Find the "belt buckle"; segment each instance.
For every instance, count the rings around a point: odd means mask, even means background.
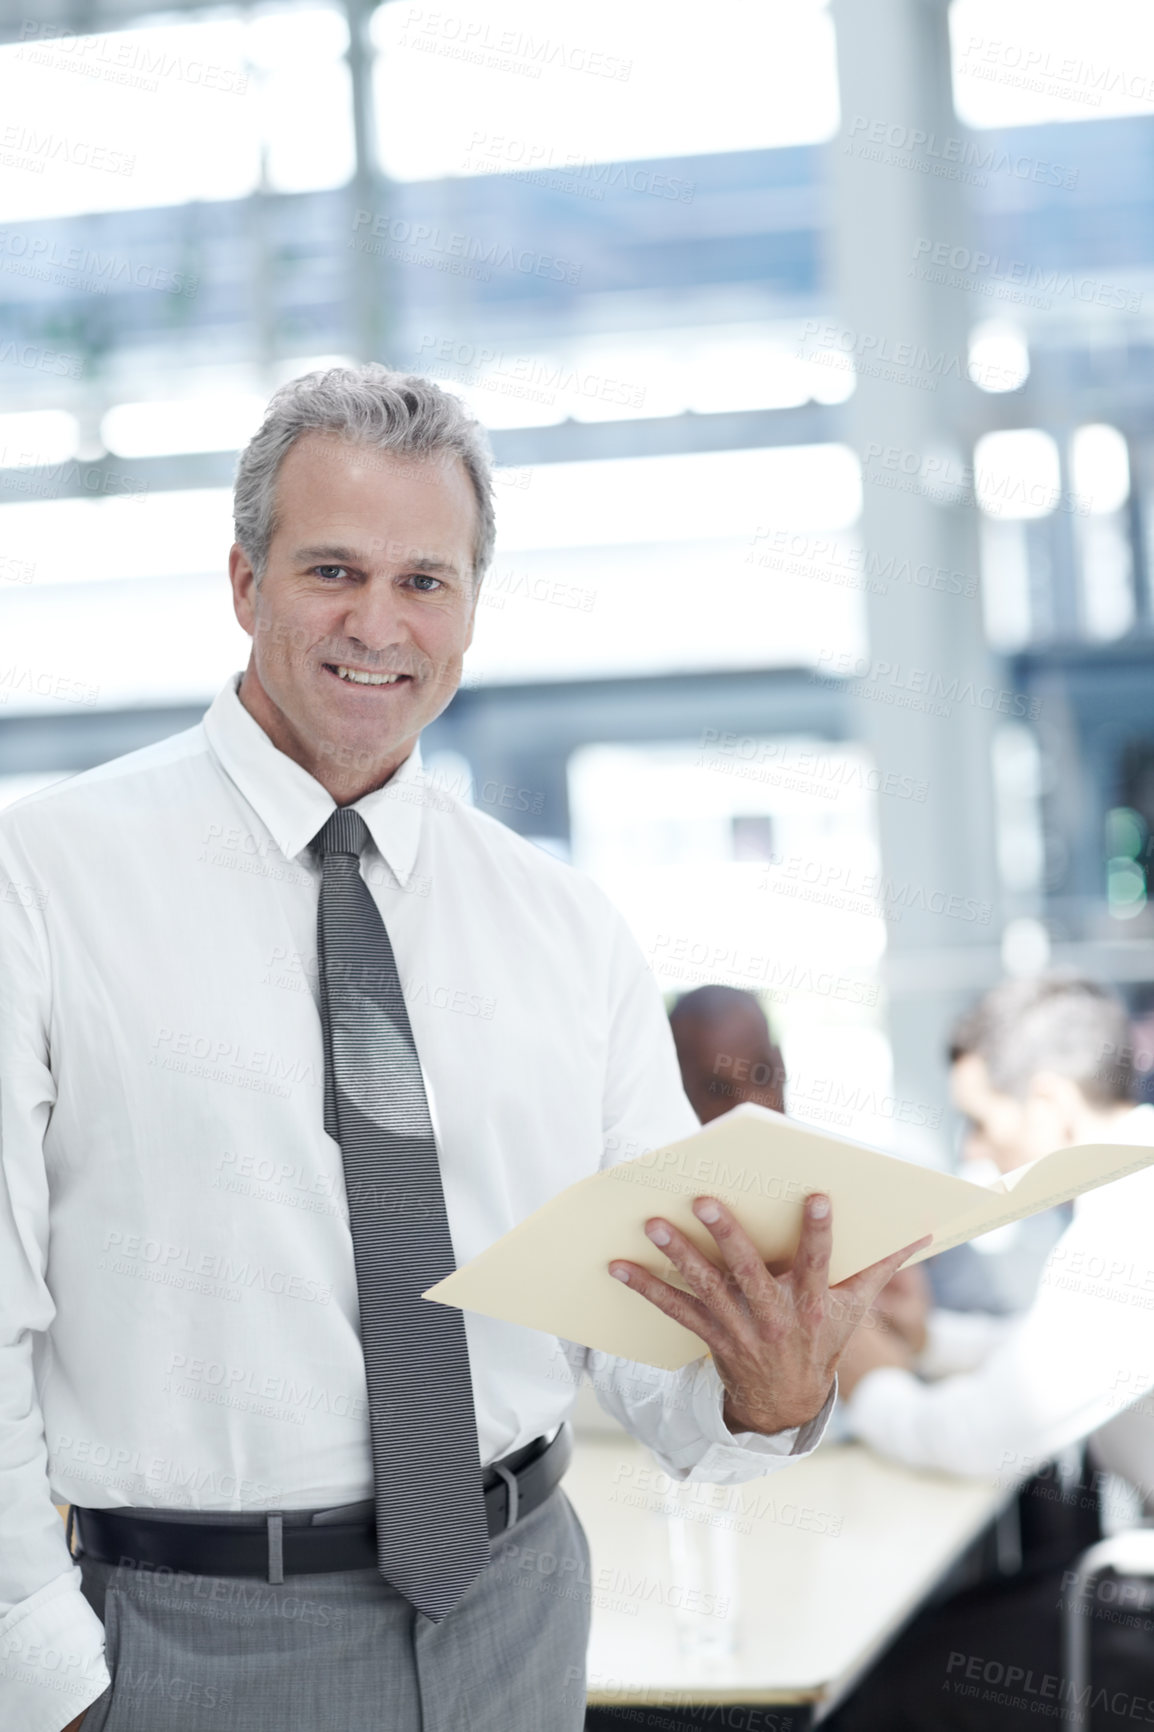
[[[519,1495],[518,1483],[514,1472],[495,1461],[491,1466],[505,1484],[507,1493],[507,1517],[503,1532],[511,1530],[517,1519]]]
[[[270,1584],[278,1585],[284,1583],[283,1550],[283,1511],[266,1512],[266,1523],[268,1558],[267,1563],[267,1579]]]

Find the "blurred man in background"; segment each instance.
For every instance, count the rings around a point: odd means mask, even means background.
[[[742,1102],[752,1102],[779,1112],[784,1111],[785,1070],[782,1055],[774,1041],[759,1000],[753,993],[724,985],[704,985],[678,997],[669,1015],[685,1093],[703,1125],[710,1122]]]
[[[900,1273],[874,1309],[890,1327],[858,1330],[840,1366],[839,1381],[850,1432],[908,1466],[1019,1480],[1089,1436],[1094,1464],[1119,1474],[1135,1489],[1148,1513],[1154,1510],[1154,1424],[1147,1395],[1154,1378],[1154,1168],[1147,1167],[1077,1199],[1072,1223],[1050,1254],[1034,1303],[1020,1320],[925,1311],[928,1291],[918,1268]],[[1154,1106],[1136,1105],[1130,1031],[1124,1006],[1112,993],[1085,978],[1052,976],[1003,984],[986,995],[956,1030],[950,1049],[952,1097],[1003,1174],[1060,1148],[1091,1144],[1154,1145]],[[1042,1674],[1059,1674],[1062,1577],[1077,1551],[1097,1537],[1097,1528],[1074,1537],[1068,1525],[1065,1557],[1050,1550],[1009,1581],[983,1586],[923,1615],[832,1724],[840,1732],[908,1732],[931,1723],[944,1728],[1015,1727],[1031,1722],[1030,1712],[951,1692],[950,1657],[964,1651]],[[1154,1692],[1150,1620],[1141,1615],[1134,1628],[1112,1623],[1095,1632],[1095,1669]]]

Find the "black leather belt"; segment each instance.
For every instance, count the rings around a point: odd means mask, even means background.
[[[112,1565],[163,1569],[210,1576],[247,1576],[278,1582],[291,1575],[375,1567],[378,1561],[375,1524],[371,1516],[354,1524],[331,1522],[314,1525],[284,1522],[284,1512],[259,1512],[250,1522],[230,1524],[169,1521],[162,1517],[126,1515],[115,1509],[71,1507],[78,1543],[76,1552]],[[572,1456],[572,1431],[567,1421],[550,1443],[541,1437],[484,1470],[484,1494],[490,1537],[506,1531],[543,1502],[559,1484]]]

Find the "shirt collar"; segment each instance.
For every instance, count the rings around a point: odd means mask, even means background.
[[[337,806],[329,792],[297,762],[279,749],[238,697],[241,672],[230,676],[206,713],[203,724],[210,748],[231,780],[266,825],[285,858],[292,859],[305,849]],[[417,858],[425,782],[418,740],[411,753],[386,784],[352,803],[365,821],[375,846],[403,887],[407,885]]]

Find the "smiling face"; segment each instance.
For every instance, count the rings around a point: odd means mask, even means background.
[[[409,755],[420,731],[445,708],[460,682],[464,653],[472,638],[476,596],[471,570],[478,509],[469,475],[459,457],[410,457],[314,431],[299,438],[283,459],[278,475],[276,525],[260,585],[244,551],[234,545],[229,566],[237,618],[254,642],[238,696],[277,747],[308,770],[340,804],[347,804],[386,781]]]

